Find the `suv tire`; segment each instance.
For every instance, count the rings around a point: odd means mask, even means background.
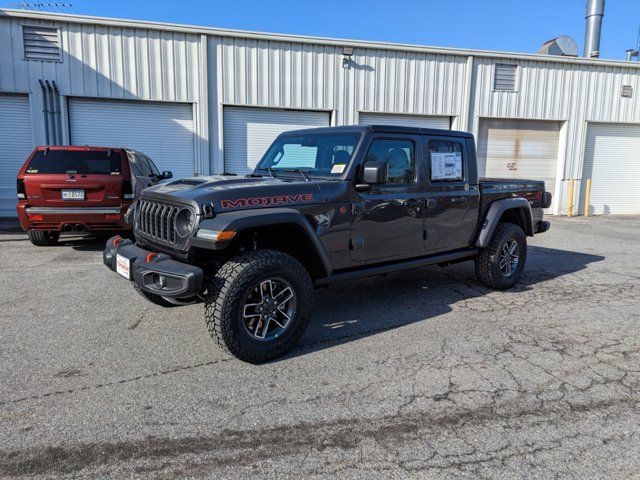
[[[59,238],[60,233],[56,231],[36,230],[28,230],[28,236],[32,244],[39,246],[51,246],[56,244]]]
[[[166,300],[160,296],[151,293],[146,291],[139,287],[136,283],[132,281],[133,288],[143,297],[152,303],[160,306],[166,308],[176,307],[177,305]]]
[[[482,250],[475,260],[475,268],[477,277],[481,283],[491,288],[501,290],[510,288],[516,284],[522,276],[527,254],[527,248],[526,237],[521,227],[510,223],[499,223],[488,247]]]
[[[311,278],[303,265],[293,257],[278,251],[264,249],[236,256],[223,265],[212,280],[205,302],[205,317],[210,335],[222,349],[244,361],[255,364],[265,362],[280,356],[292,349],[304,332],[308,324],[313,288]]]

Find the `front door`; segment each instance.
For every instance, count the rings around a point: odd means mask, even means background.
[[[425,200],[422,166],[417,160],[421,158],[422,147],[418,136],[406,135],[381,135],[373,138],[364,161],[386,161],[388,166],[388,180],[386,184],[371,185],[371,190],[364,192],[356,192],[352,206],[353,220],[351,232],[351,259],[360,262],[375,262],[423,255],[424,205]]]
[[[466,148],[465,138],[439,137],[426,137],[427,183],[425,249],[428,254],[468,247],[471,243],[476,229],[479,205],[479,188],[477,180],[477,171],[470,169],[476,163],[468,157],[471,150]]]

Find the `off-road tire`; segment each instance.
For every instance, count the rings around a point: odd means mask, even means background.
[[[305,267],[296,259],[279,251],[264,249],[236,256],[224,264],[218,271],[212,281],[205,300],[205,316],[208,329],[212,338],[222,349],[243,361],[256,364],[265,362],[281,356],[293,348],[304,332],[309,322],[309,312],[312,301],[313,287],[311,279]],[[258,282],[274,276],[282,278],[289,282],[296,294],[297,308],[290,325],[278,339],[260,342],[254,339],[247,333],[243,323],[242,313],[244,298]]]
[[[131,282],[134,289],[137,292],[143,297],[150,302],[165,308],[169,308],[176,307],[177,305],[166,300],[161,297],[161,296],[153,294],[144,290],[138,286],[135,282]]]
[[[28,230],[28,236],[32,244],[38,246],[52,246],[56,244],[59,238],[60,233],[56,231],[36,230]]]
[[[475,268],[477,277],[480,282],[486,286],[494,289],[503,290],[511,288],[518,282],[522,275],[526,261],[527,251],[526,237],[521,227],[517,225],[509,223],[499,223],[495,231],[488,247],[483,249],[479,255],[475,258]],[[517,241],[519,252],[519,260],[516,268],[511,275],[505,276],[501,270],[500,265],[500,253],[504,245],[511,240]]]

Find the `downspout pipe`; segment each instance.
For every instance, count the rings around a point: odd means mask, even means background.
[[[45,132],[46,141],[46,145],[50,145],[50,138],[49,133],[50,129],[49,122],[49,110],[48,106],[49,104],[48,97],[48,93],[44,83],[41,78],[37,81],[39,81],[42,90],[43,100],[43,108]]]
[[[52,86],[54,95],[55,111],[54,119],[56,123],[57,136],[56,141],[57,145],[63,145],[62,130],[62,115],[61,108],[60,93],[57,85],[55,81],[56,80],[52,80]]]
[[[585,39],[583,56],[587,58],[599,58],[600,54],[600,44],[602,24],[604,14],[605,0],[588,0],[586,8],[586,17]]]
[[[56,113],[55,104],[54,93],[49,80],[45,80],[45,84],[49,93],[50,116],[51,120],[52,130],[51,134],[52,144],[58,144],[57,139],[56,116],[55,118]]]

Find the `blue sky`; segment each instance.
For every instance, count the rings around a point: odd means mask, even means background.
[[[407,1],[355,0],[215,0],[211,1],[199,0],[64,0],[74,5],[74,12],[92,15],[183,23],[228,28],[417,44],[506,51],[535,52],[544,41],[559,35],[568,35],[574,38],[583,52],[585,0],[476,0],[411,0]],[[607,0],[600,55],[605,58],[623,59],[627,48],[635,47],[640,23],[640,0]],[[0,1],[5,7],[17,1]]]

